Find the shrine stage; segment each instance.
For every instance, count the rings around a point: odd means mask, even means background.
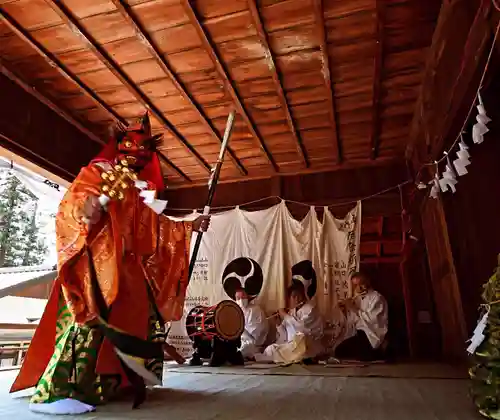
[[[164,388],[157,388],[151,391],[145,404],[138,410],[132,410],[130,402],[113,403],[98,408],[96,412],[82,417],[82,419],[153,419],[164,418],[194,420],[239,420],[257,418],[262,420],[335,419],[379,420],[390,418],[421,420],[461,420],[478,418],[468,395],[469,382],[466,378],[466,370],[442,365],[411,364],[332,367],[326,366],[303,366],[297,365],[282,367],[257,365],[240,368],[218,368],[179,366],[167,364],[165,370]],[[0,418],[15,418],[19,420],[61,418],[57,416],[42,416],[28,411],[28,400],[22,397],[12,398],[7,392],[18,371],[0,372]]]

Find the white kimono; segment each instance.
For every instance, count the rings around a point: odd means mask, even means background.
[[[268,322],[264,311],[256,304],[251,303],[246,307],[241,307],[245,320],[245,328],[241,338],[242,345],[240,350],[244,358],[252,357],[261,351],[267,337],[268,331]]]
[[[365,295],[355,297],[355,303],[358,310],[354,311],[349,309],[343,318],[343,324],[342,332],[335,341],[335,347],[345,340],[354,336],[358,330],[364,331],[373,349],[377,349],[383,342],[388,330],[388,307],[386,299],[377,291],[371,289]]]
[[[323,320],[316,307],[313,303],[308,302],[299,309],[290,311],[284,318],[281,323],[277,328],[277,338],[275,343],[268,346],[262,354],[255,354],[256,361],[272,361],[275,363],[295,363],[307,358],[315,357],[323,351],[322,338],[323,338],[324,326]]]

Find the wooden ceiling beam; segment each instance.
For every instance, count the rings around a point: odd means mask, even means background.
[[[202,42],[204,49],[208,54],[223,82],[225,89],[231,97],[233,101],[237,111],[243,119],[253,137],[258,141],[261,149],[264,153],[275,172],[279,172],[279,168],[263,139],[258,132],[256,127],[247,112],[231,80],[210,39],[208,34],[198,18],[195,10],[189,0],[183,0],[183,5],[190,22],[197,32]]]
[[[316,24],[322,57],[322,72],[328,94],[329,112],[331,123],[334,134],[334,140],[337,151],[337,163],[340,164],[343,162],[343,156],[342,143],[339,131],[338,116],[336,109],[334,87],[331,79],[330,62],[327,46],[327,38],[324,19],[323,8],[323,0],[314,0],[314,11]]]
[[[146,47],[157,63],[167,75],[181,95],[191,106],[199,116],[202,123],[209,132],[222,144],[222,139],[213,126],[201,107],[187,91],[185,87],[176,75],[151,37],[137,18],[132,9],[124,0],[112,0],[112,2],[124,18],[130,24],[145,47]],[[227,152],[231,161],[242,175],[248,175],[248,172],[230,147],[228,145]]]
[[[72,115],[40,92],[35,88],[31,86],[7,67],[5,62],[0,56],[0,72],[14,82],[41,102],[84,134],[93,141],[104,146],[105,142],[94,133],[83,125],[80,121],[76,120]]]
[[[101,109],[109,115],[113,121],[124,125],[128,125],[127,121],[123,118],[114,110],[109,106],[58,59],[49,51],[44,47],[25,30],[6,12],[0,8],[0,16],[9,28],[19,37],[38,53],[47,63],[58,71],[64,78],[73,83]],[[55,105],[54,103],[36,90],[37,94],[37,98],[42,102],[46,104],[52,109],[61,115],[66,115],[65,120],[77,122],[71,115],[60,108],[58,112],[48,103]],[[163,155],[165,163],[186,180],[190,182],[190,178],[171,161]],[[94,133],[90,138],[95,141],[97,136]],[[100,138],[98,143],[105,144]],[[80,124],[74,126],[80,129]]]
[[[88,47],[112,73],[137,99],[164,127],[171,135],[175,137],[207,172],[211,173],[211,167],[187,140],[176,129],[163,114],[114,61],[109,55],[83,27],[77,19],[60,0],[46,0],[69,28],[85,42]],[[171,165],[173,169],[186,179],[186,175],[175,165]]]
[[[284,111],[287,123],[295,141],[298,153],[301,158],[302,162],[307,169],[310,165],[305,147],[297,129],[291,114],[287,99],[284,92],[283,86],[278,69],[277,69],[273,54],[270,48],[267,34],[263,25],[256,1],[254,0],[248,0],[248,7],[262,45],[265,50],[266,57],[272,76],[279,100]]]
[[[314,166],[306,169],[301,169],[291,173],[280,173],[273,176],[276,176],[286,178],[301,175],[308,175],[356,169],[357,170],[361,170],[366,167],[373,168],[377,168],[387,166],[396,165],[401,163],[401,159],[393,157],[381,157],[374,161],[368,158],[356,161],[347,161],[341,165],[337,165],[333,163],[330,167],[315,168]],[[271,175],[261,175],[259,176],[254,176],[248,179],[234,178],[220,180],[218,184],[229,184],[255,181],[265,179],[269,179]],[[180,184],[169,186],[169,190],[178,190],[200,186],[206,186],[206,182],[202,181],[193,181],[193,183],[188,185]],[[395,197],[399,198],[399,193]]]
[[[85,127],[68,112],[41,93],[35,88],[31,86],[9,69],[0,57],[0,72],[3,74],[37,99],[42,103],[83,133],[95,142],[101,145],[107,144],[94,133]],[[185,174],[172,162],[162,153],[158,152],[160,159],[173,169],[188,182],[192,182],[192,180]],[[59,166],[58,169],[62,170]]]
[[[87,86],[72,72],[53,54],[42,45],[27,31],[3,9],[0,7],[0,16],[8,27],[20,38],[38,53],[49,65],[57,70],[64,78],[73,83],[101,109],[109,115],[113,121],[123,124],[127,122],[117,113],[111,108],[94,92]]]
[[[186,174],[166,156],[160,151],[157,151],[158,156],[161,161],[162,161],[170,167],[184,179],[189,182],[191,183],[192,179]]]
[[[67,115],[62,116],[56,104],[50,102],[23,80],[3,67],[0,76],[0,108],[2,112],[0,118],[0,146],[69,181],[73,180],[80,170],[84,166],[102,149],[102,143],[89,139],[88,134],[79,129]]]
[[[493,28],[498,23],[498,15],[491,15],[492,5],[491,0],[450,0],[443,3],[440,12],[421,85],[419,97],[416,103],[406,151],[406,159],[412,163],[415,170],[419,170],[422,164],[435,160],[442,152],[448,137],[458,135],[460,128],[456,127],[456,131],[452,132],[452,125],[465,101],[472,101],[470,85],[473,81],[479,65],[483,63],[492,40]]]
[[[384,34],[384,25],[385,7],[384,0],[375,0],[376,6],[376,11],[375,15],[376,23],[376,44],[374,60],[373,87],[372,118],[372,127],[370,145],[371,143],[371,159],[377,159],[379,152],[381,127],[380,110],[381,89],[383,73],[383,56],[384,52],[383,48]]]

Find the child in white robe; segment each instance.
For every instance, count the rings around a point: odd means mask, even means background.
[[[295,363],[300,362],[305,359],[312,359],[319,355],[323,350],[322,342],[324,326],[323,320],[318,310],[312,301],[307,301],[305,291],[302,284],[294,284],[289,290],[290,309],[288,312],[283,309],[279,310],[274,319],[278,319],[276,342],[267,347],[262,354],[256,354],[254,359],[258,362],[291,363]]]
[[[235,294],[237,304],[239,305],[243,312],[245,321],[245,327],[241,339],[242,344],[240,350],[245,360],[252,359],[256,353],[260,353],[262,351],[268,332],[268,321],[264,312],[260,306],[254,302],[249,300],[247,293],[242,289],[238,289]]]

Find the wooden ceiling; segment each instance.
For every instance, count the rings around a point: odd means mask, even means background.
[[[207,179],[211,167],[216,161],[228,113],[236,108],[237,116],[228,154],[221,174],[222,180],[259,178],[281,174],[327,171],[338,168],[378,164],[403,158],[412,119],[441,2],[434,0],[149,0],[0,0],[0,64],[55,103],[59,112],[69,114],[83,126],[89,142],[106,143],[110,125],[129,122],[149,110],[155,132],[164,132],[162,168],[170,186],[198,183]]]

